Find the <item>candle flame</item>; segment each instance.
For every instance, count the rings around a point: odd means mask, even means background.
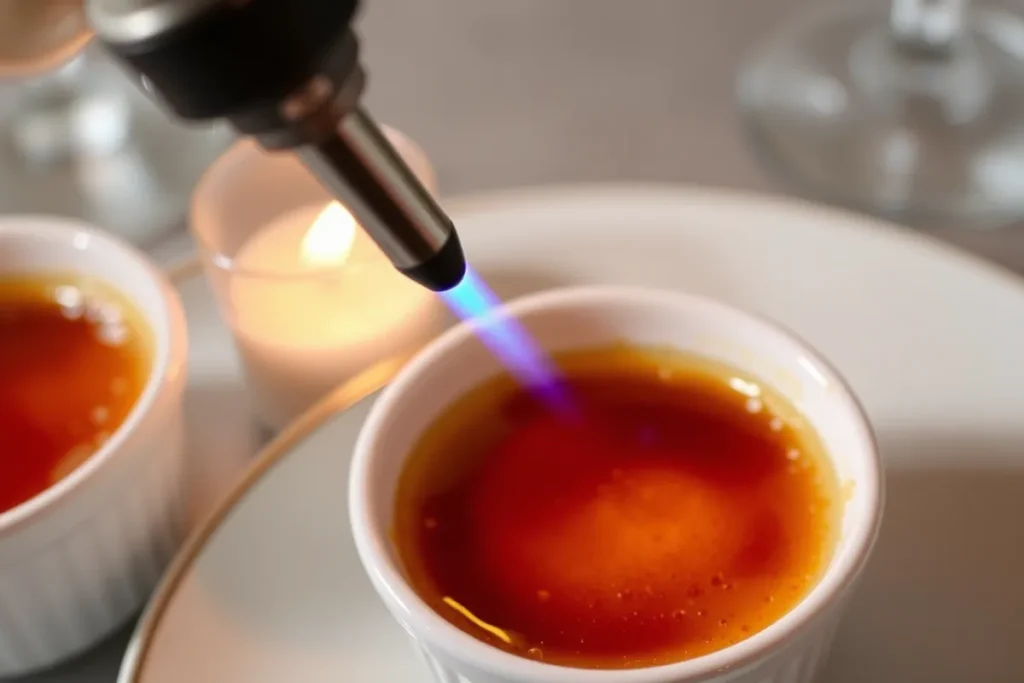
[[[313,266],[322,266],[343,265],[348,258],[355,243],[357,224],[350,212],[338,202],[332,202],[321,211],[303,238],[301,245],[301,258],[307,264]]]

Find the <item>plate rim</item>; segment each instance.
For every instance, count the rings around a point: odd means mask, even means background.
[[[202,274],[202,262],[200,256],[194,254],[187,257],[177,260],[166,266],[162,269],[166,277],[175,288],[177,288]]]
[[[632,196],[637,199],[656,198],[689,199],[695,201],[715,201],[775,208],[782,211],[801,212],[810,216],[816,214],[822,222],[834,223],[828,228],[926,251],[932,256],[948,263],[954,263],[975,273],[992,277],[1024,294],[1024,273],[945,240],[929,231],[928,227],[918,228],[840,206],[779,193],[681,182],[612,181],[608,182],[576,183],[500,188],[456,196],[442,200],[442,206],[452,214],[491,212],[499,205],[546,202],[554,204],[585,199],[599,202],[603,195]]]
[[[515,187],[498,189],[458,196],[441,201],[446,210],[455,215],[491,212],[510,205],[576,202],[583,200],[599,200],[613,194],[618,197],[714,200],[741,205],[770,206],[779,210],[818,216],[822,222],[837,223],[828,228],[901,244],[907,248],[925,251],[932,257],[994,280],[1024,297],[1024,276],[1003,265],[941,240],[936,236],[880,218],[842,208],[779,194],[681,183],[636,182],[604,182]],[[205,518],[190,532],[165,572],[137,622],[119,667],[116,683],[138,683],[162,620],[188,571],[233,510],[256,485],[301,442],[338,413],[348,409],[385,387],[414,353],[381,361],[336,389],[294,420],[260,450],[239,478]],[[179,260],[164,271],[176,287],[202,273],[201,256]]]
[[[212,537],[243,498],[298,444],[336,415],[352,407],[381,389],[391,380],[409,358],[405,356],[387,359],[376,364],[337,388],[289,424],[265,446],[258,453],[236,482],[188,536],[170,563],[153,594],[148,601],[132,634],[119,668],[117,683],[135,681],[142,672],[157,630],[181,583]]]

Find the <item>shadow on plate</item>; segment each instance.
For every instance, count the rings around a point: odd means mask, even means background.
[[[1024,442],[1018,437],[936,435],[917,437],[909,435],[881,435],[882,450],[887,462],[887,504],[880,540],[839,634],[822,683],[900,683],[917,680],[932,683],[961,683],[965,681],[1004,683],[1024,681],[1024,456]]]

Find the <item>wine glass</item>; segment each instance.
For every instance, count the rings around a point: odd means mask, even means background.
[[[736,92],[744,128],[760,161],[799,190],[833,202],[907,222],[946,227],[992,228],[1024,218],[1024,21],[1012,6],[963,0],[893,0],[889,8],[855,3],[810,13],[774,35],[755,50],[740,75]]]
[[[0,0],[0,78],[22,77],[56,68],[73,58],[89,41],[91,34],[85,17],[84,0]]]
[[[201,172],[229,145],[234,136],[224,124],[182,126],[150,100],[134,83],[133,77],[91,41],[83,0],[0,0],[0,207],[4,212],[61,214],[76,217],[98,225],[141,246],[155,246],[181,229],[192,189]]]

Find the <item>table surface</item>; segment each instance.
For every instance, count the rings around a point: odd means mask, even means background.
[[[715,185],[760,191],[784,191],[762,175],[740,136],[732,98],[734,75],[748,49],[771,30],[816,4],[813,0],[638,0],[518,0],[511,2],[468,0],[374,0],[366,3],[361,23],[364,53],[370,76],[367,103],[376,116],[417,138],[436,164],[443,192],[452,195],[510,186],[626,179]],[[131,630],[131,624],[90,652],[51,671],[20,679],[19,683],[113,683]],[[1024,227],[990,232],[943,231],[939,236],[1024,274]]]

